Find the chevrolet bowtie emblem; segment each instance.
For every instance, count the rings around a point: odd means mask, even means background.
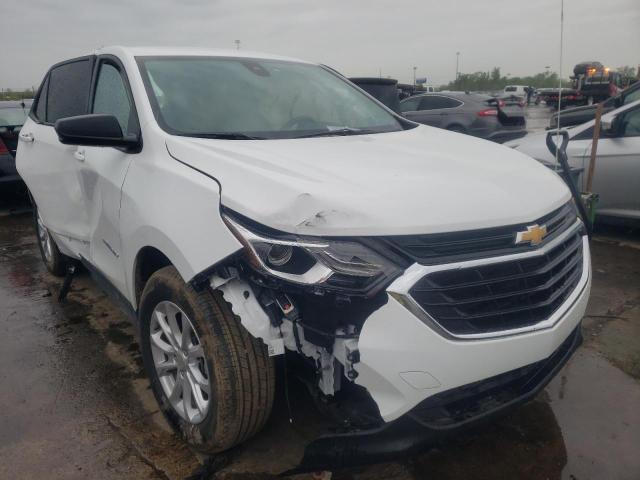
[[[515,244],[518,245],[523,243],[528,242],[532,245],[536,245],[542,242],[542,241],[547,234],[547,229],[545,225],[541,226],[536,224],[531,226],[528,226],[526,231],[517,232],[516,237]]]

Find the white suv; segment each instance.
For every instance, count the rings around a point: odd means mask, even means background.
[[[50,68],[21,134],[16,164],[33,197],[37,232],[44,260],[52,274],[64,275],[66,266],[80,261],[137,319],[144,362],[156,398],[171,424],[196,448],[210,453],[227,449],[256,433],[268,419],[274,396],[276,363],[305,379],[315,395],[340,415],[341,433],[316,439],[305,460],[308,469],[378,459],[427,445],[434,438],[530,398],[546,384],[577,346],[590,287],[589,245],[568,190],[558,176],[529,157],[493,143],[412,123],[393,113],[330,68],[292,59],[241,52],[109,47]]]

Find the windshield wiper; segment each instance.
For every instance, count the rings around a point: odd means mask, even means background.
[[[332,129],[325,131],[308,134],[294,137],[297,138],[309,138],[313,137],[334,136],[341,136],[354,135],[376,133],[375,131],[371,130],[362,129],[349,127],[338,128]]]
[[[184,134],[182,135],[185,136],[198,138],[215,139],[238,140],[264,140],[265,137],[252,136],[244,133],[238,132],[219,132],[217,133],[206,133]]]

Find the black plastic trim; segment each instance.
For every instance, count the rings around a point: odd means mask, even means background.
[[[324,435],[312,441],[306,446],[302,460],[296,468],[283,473],[288,475],[325,470],[337,470],[347,467],[359,466],[391,461],[424,451],[463,431],[486,423],[497,416],[502,415],[533,399],[553,378],[566,363],[582,342],[581,328],[580,323],[558,349],[547,359],[537,363],[541,365],[531,377],[532,382],[529,389],[520,395],[497,406],[489,407],[477,414],[460,421],[455,421],[446,425],[434,425],[417,418],[415,412],[420,406],[395,421],[378,427],[343,433]],[[455,397],[456,389],[442,393]],[[476,383],[493,382],[496,376]],[[461,387],[461,389],[475,388],[476,384]]]

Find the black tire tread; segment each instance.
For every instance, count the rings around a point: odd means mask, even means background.
[[[204,314],[212,334],[205,332],[199,332],[201,342],[210,345],[215,357],[212,365],[215,370],[216,385],[212,386],[212,394],[217,391],[217,417],[213,423],[215,431],[199,440],[183,430],[185,437],[196,449],[208,453],[214,453],[229,449],[254,435],[264,426],[271,412],[275,391],[275,371],[272,359],[268,356],[266,347],[262,341],[251,336],[241,324],[240,318],[236,316],[220,292],[207,289],[198,291],[186,284],[173,265],[161,269],[154,273],[146,285],[141,298],[141,306],[157,282],[165,282],[175,288],[181,288],[188,299],[200,314]],[[202,318],[197,318],[196,323],[200,322]]]

